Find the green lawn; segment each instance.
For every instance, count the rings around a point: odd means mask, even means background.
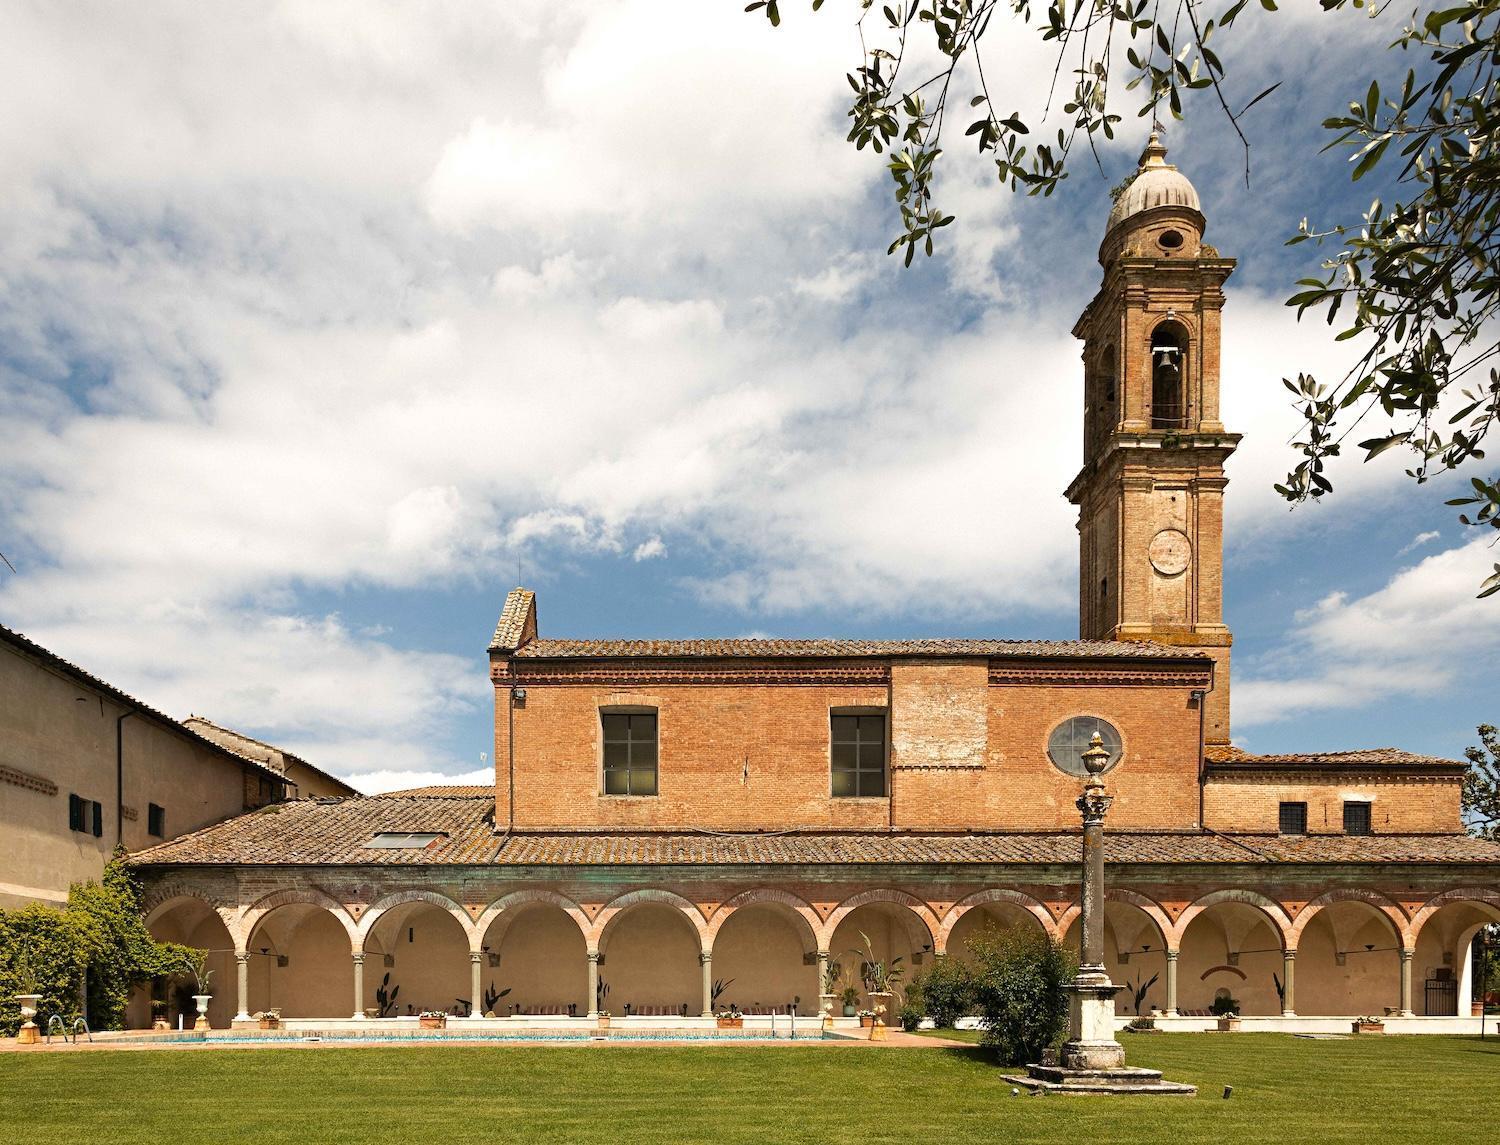
[[[1500,1039],[1417,1037],[1313,1041],[1272,1034],[1213,1035],[1165,1034],[1127,1040],[1131,1064],[1154,1066],[1201,1087],[1197,1099],[1014,1097],[978,1048],[742,1047],[433,1047],[0,1054],[0,1129],[14,1142],[442,1142],[756,1142],[1060,1142],[1319,1141],[1478,1141],[1491,1137],[1490,1104],[1500,1064]],[[1220,1098],[1224,1084],[1235,1086],[1231,1100]]]

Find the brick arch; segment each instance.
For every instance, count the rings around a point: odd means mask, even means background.
[[[368,907],[362,914],[356,926],[356,951],[363,951],[365,942],[382,916],[394,907],[411,902],[422,902],[435,906],[451,916],[457,921],[471,950],[474,946],[471,921],[461,905],[436,892],[425,890],[406,890],[385,896]]]
[[[1119,902],[1135,906],[1150,918],[1156,927],[1165,949],[1176,949],[1173,926],[1163,907],[1153,899],[1138,892],[1124,888],[1106,888],[1105,902]],[[1065,938],[1069,928],[1081,913],[1081,903],[1073,902],[1058,917],[1056,925],[1056,937],[1060,942]]]
[[[535,903],[555,905],[564,911],[574,922],[587,943],[591,933],[592,925],[585,910],[576,902],[558,893],[543,889],[527,889],[509,893],[493,901],[483,910],[475,921],[471,933],[471,950],[477,953],[481,951],[485,939],[493,923],[507,912]]]
[[[343,905],[325,893],[314,888],[283,889],[267,895],[244,909],[230,928],[237,952],[245,951],[256,926],[267,915],[278,907],[296,904],[305,904],[318,906],[329,912],[345,930],[351,944],[351,951],[357,948],[357,925]]]
[[[190,882],[181,880],[170,880],[150,885],[142,895],[141,910],[143,917],[149,919],[177,900],[196,900],[221,913],[235,910],[235,904]]]
[[[1300,944],[1300,938],[1306,927],[1318,913],[1337,902],[1362,902],[1369,906],[1388,921],[1401,949],[1407,950],[1414,949],[1415,939],[1408,931],[1408,917],[1402,906],[1377,892],[1352,888],[1328,891],[1311,900],[1297,913],[1285,937],[1287,950],[1295,950]]]
[[[1482,904],[1496,912],[1496,921],[1500,921],[1500,892],[1484,888],[1457,888],[1434,896],[1415,912],[1408,927],[1411,945],[1409,949],[1415,949],[1415,944],[1423,928],[1433,915],[1446,906],[1463,903]]]
[[[1185,908],[1175,924],[1166,934],[1168,945],[1174,949],[1180,949],[1183,936],[1193,920],[1214,905],[1226,902],[1237,902],[1254,907],[1265,916],[1283,949],[1289,949],[1288,934],[1292,922],[1280,904],[1256,891],[1236,888],[1218,890],[1202,896]]]
[[[945,953],[953,930],[962,917],[971,910],[990,903],[1001,902],[1016,906],[1032,915],[1042,927],[1045,934],[1052,938],[1059,937],[1054,918],[1043,903],[1020,892],[1001,888],[989,888],[967,896],[949,908],[939,925],[934,950],[939,953]]]
[[[888,888],[877,888],[858,893],[840,904],[830,915],[818,933],[819,950],[828,950],[839,924],[859,907],[876,903],[888,903],[907,907],[923,925],[932,941],[934,951],[938,949],[937,943],[940,924],[933,910],[926,902],[906,892]]]
[[[719,932],[735,911],[741,908],[766,903],[774,903],[787,907],[801,924],[798,929],[808,949],[818,950],[820,920],[814,908],[802,899],[788,892],[773,888],[757,888],[737,894],[719,906],[708,922],[705,934],[705,949],[711,951]]]
[[[698,937],[701,951],[708,952],[707,923],[697,905],[675,892],[648,888],[628,892],[610,901],[599,912],[592,925],[584,934],[590,951],[602,950],[603,940],[615,919],[632,907],[646,903],[656,903],[674,907],[681,912]]]

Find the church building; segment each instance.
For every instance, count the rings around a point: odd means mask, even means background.
[[[1107,960],[1121,1015],[1153,1007],[1187,1029],[1219,1002],[1274,1027],[1318,1017],[1386,1013],[1401,1030],[1471,1010],[1470,944],[1481,925],[1500,918],[1500,846],[1465,836],[1459,813],[1464,764],[1385,748],[1273,756],[1247,754],[1231,744],[1231,635],[1222,606],[1224,467],[1240,439],[1220,421],[1220,340],[1225,284],[1236,263],[1205,243],[1198,195],[1154,135],[1110,214],[1099,255],[1103,282],[1073,330],[1083,344],[1083,466],[1065,493],[1078,509],[1080,640],[563,639],[547,635],[532,591],[510,592],[488,650],[495,701],[495,784],[269,805],[138,853],[153,933],[214,950],[222,971],[209,1017],[220,1027],[274,1006],[287,1018],[382,1018],[428,1008],[555,1021],[695,1019],[732,1006],[748,1014],[816,1014],[822,973],[835,963],[867,1007],[853,950],[866,942],[919,977],[940,958],[962,958],[985,926],[1028,926],[1076,943],[1082,754],[1096,733],[1109,753]]]

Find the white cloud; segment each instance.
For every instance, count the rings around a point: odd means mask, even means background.
[[[1500,676],[1500,610],[1476,598],[1477,586],[1492,567],[1495,552],[1486,538],[1434,554],[1393,576],[1384,587],[1360,597],[1336,590],[1297,614],[1288,642],[1278,653],[1241,665],[1234,690],[1234,719],[1237,726],[1258,726],[1321,712],[1359,709],[1394,699],[1437,696],[1448,691],[1459,678],[1483,680]]]
[[[1432,541],[1437,539],[1442,535],[1438,530],[1420,532],[1406,545],[1397,551],[1397,556],[1403,556]]]
[[[632,557],[634,561],[639,562],[666,556],[667,551],[666,547],[659,536],[653,536],[637,545],[633,552]]]
[[[433,785],[471,785],[492,787],[495,780],[494,768],[482,768],[469,772],[456,774],[434,771],[384,769],[354,773],[345,777],[356,789],[365,794],[375,794]]]

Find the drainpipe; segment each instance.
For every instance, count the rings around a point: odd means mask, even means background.
[[[116,736],[117,756],[117,813],[116,817],[117,837],[117,847],[123,848],[123,811],[124,807],[123,796],[124,773],[123,754],[123,721],[137,714],[134,710],[128,710],[117,718]]]
[[[508,760],[508,814],[507,837],[514,833],[515,809],[515,728],[514,715],[518,689],[513,681],[507,691],[508,708],[507,712],[508,726],[507,748]],[[514,670],[512,665],[512,680],[514,680]]]
[[[1206,698],[1207,692],[1203,690],[1194,690],[1191,694],[1197,704],[1199,712],[1199,724],[1198,747],[1199,825],[1200,829],[1205,829],[1206,755],[1205,740]]]
[[[893,674],[890,663],[887,663],[887,723],[886,736],[887,762],[888,814],[888,831],[894,832],[894,777],[895,771],[892,761],[894,730],[894,709]]]

